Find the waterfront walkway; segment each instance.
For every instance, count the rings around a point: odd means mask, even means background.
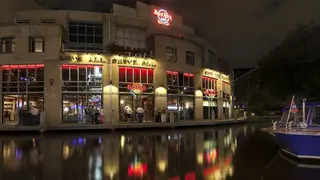
[[[278,118],[274,117],[255,117],[253,118],[239,118],[236,120],[232,119],[228,120],[212,120],[190,121],[182,121],[171,123],[155,123],[151,122],[145,123],[128,123],[106,124],[64,124],[53,126],[48,126],[44,125],[40,126],[34,126],[4,125],[0,126],[0,132],[21,131],[47,132],[56,131],[78,131],[82,130],[91,131],[105,131],[103,130],[110,131],[120,130],[141,129],[164,129],[179,128],[202,127],[206,127],[222,125],[227,125],[244,123],[265,122],[270,121]]]

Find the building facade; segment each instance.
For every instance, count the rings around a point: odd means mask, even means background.
[[[2,24],[0,29],[1,47],[0,61],[1,67],[1,100],[3,125],[34,125],[39,123],[40,116],[43,116],[46,126],[54,126],[69,123],[81,124],[85,123],[104,124],[137,121],[136,110],[140,105],[143,109],[143,122],[158,122],[162,112],[167,112],[167,122],[190,120],[215,119],[227,119],[231,117],[231,102],[232,98],[229,75],[210,68],[206,65],[218,64],[218,55],[213,47],[195,35],[194,30],[182,24],[182,17],[164,9],[138,2],[135,9],[114,4],[112,14],[76,11],[48,10],[35,10],[16,12],[15,22],[10,24]]]

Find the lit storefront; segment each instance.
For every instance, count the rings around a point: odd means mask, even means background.
[[[217,72],[213,71],[204,71],[202,78],[202,87],[204,96],[203,97],[203,118],[206,119],[217,119],[218,117],[218,111],[217,90],[218,76]]]
[[[61,65],[62,89],[62,123],[85,123],[100,124],[103,119],[100,119],[100,112],[103,107],[102,82],[102,65],[74,65],[65,64]]]
[[[3,124],[10,124],[14,125],[18,124],[23,125],[39,125],[40,121],[40,114],[44,109],[44,64],[29,64],[27,65],[1,65],[2,73],[2,95],[3,117]],[[38,108],[39,113],[32,115],[30,111],[33,108]]]
[[[154,119],[154,69],[149,68],[127,67],[119,67],[119,98],[120,102],[119,104],[120,122],[129,122],[136,121],[136,110],[140,105],[144,110],[144,122],[151,121],[155,120]]]
[[[183,120],[194,120],[194,91],[195,93],[194,84],[194,74],[184,73],[171,71],[167,71],[168,97],[167,96],[168,106],[168,111],[174,112],[174,121]]]

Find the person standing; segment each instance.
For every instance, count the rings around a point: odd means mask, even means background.
[[[144,114],[143,115],[144,111],[144,110],[140,105],[137,109],[137,114],[139,123],[142,123],[143,122],[143,118]]]
[[[165,123],[166,121],[167,114],[167,110],[166,107],[163,107],[161,110],[161,123]]]
[[[132,116],[133,112],[132,108],[128,106],[126,110],[126,120],[127,122],[131,122],[133,117]]]

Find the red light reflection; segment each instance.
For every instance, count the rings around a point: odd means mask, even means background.
[[[144,163],[135,163],[137,164],[133,164],[129,165],[128,170],[128,175],[131,176],[140,176],[146,173],[147,171],[147,165]]]

